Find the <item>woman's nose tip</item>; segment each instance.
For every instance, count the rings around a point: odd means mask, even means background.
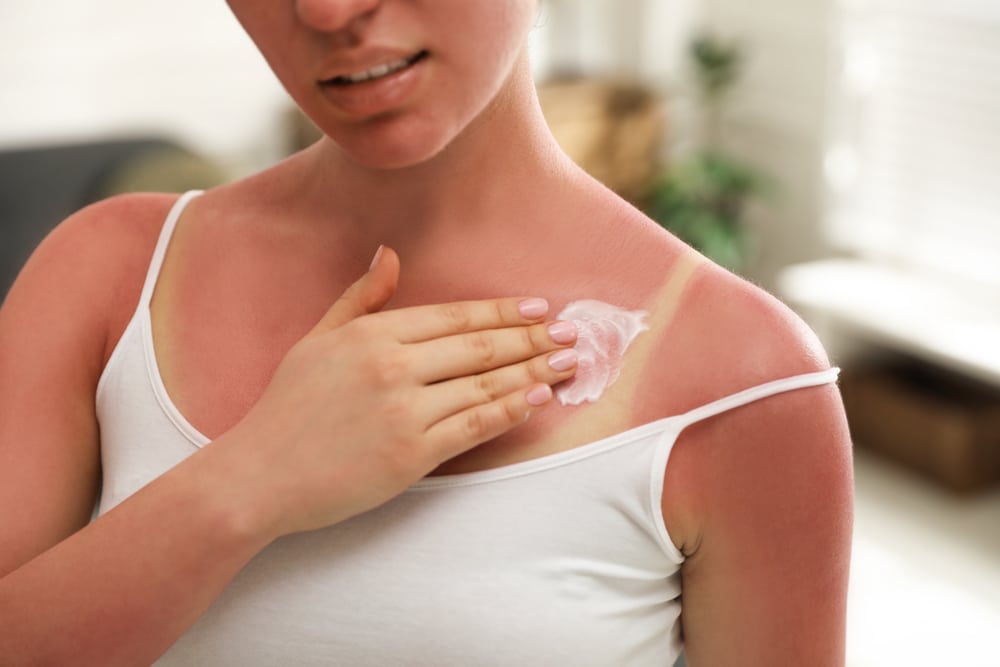
[[[331,32],[349,27],[353,22],[371,12],[380,4],[381,0],[296,0],[296,10],[300,20],[308,27],[325,32]]]

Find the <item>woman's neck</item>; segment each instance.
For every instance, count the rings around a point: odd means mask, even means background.
[[[403,251],[422,242],[438,242],[442,236],[468,233],[495,226],[502,217],[507,234],[512,233],[511,225],[522,208],[531,206],[532,197],[551,197],[553,188],[571,178],[578,170],[559,148],[545,123],[526,61],[517,67],[497,99],[459,136],[440,153],[416,166],[391,170],[370,169],[354,161],[327,138],[306,151],[302,172],[309,181],[306,189],[319,214],[335,209],[338,220],[351,226],[363,245],[389,244]]]

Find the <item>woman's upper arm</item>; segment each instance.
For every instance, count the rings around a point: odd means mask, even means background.
[[[688,664],[693,667],[708,665],[844,665],[846,600],[853,514],[853,479],[850,440],[839,392],[834,384],[791,390],[746,404],[688,426],[679,436],[671,452],[663,487],[662,508],[668,534],[686,558],[682,568],[682,627]],[[690,408],[774,380],[824,370],[831,365],[817,337],[796,314],[764,291],[721,270],[706,273],[693,292],[692,306],[679,323],[669,349],[676,350],[662,377],[687,379],[673,382]]]
[[[829,385],[790,392],[728,413],[711,423],[697,425],[699,442],[713,447],[710,465],[689,466],[696,478],[697,532],[683,570],[683,628],[689,665],[844,665],[846,600],[851,542],[853,485],[849,436],[837,387]]]
[[[98,433],[94,404],[95,389],[108,352],[109,339],[141,287],[140,259],[136,250],[148,244],[149,225],[120,225],[124,216],[151,209],[149,198],[126,197],[97,204],[72,216],[54,230],[32,255],[0,308],[0,526],[0,577],[84,526],[90,518],[98,487],[100,468]]]

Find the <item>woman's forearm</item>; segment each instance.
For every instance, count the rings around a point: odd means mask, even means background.
[[[220,595],[239,570],[277,536],[330,526],[388,501],[446,460],[512,429],[553,396],[550,385],[571,377],[575,368],[557,370],[549,357],[576,340],[557,340],[543,319],[548,307],[544,300],[501,299],[403,309],[364,316],[364,309],[378,311],[392,294],[398,274],[398,258],[386,251],[375,265],[283,359],[262,397],[236,426],[93,523],[0,579],[0,665],[148,665],[171,646]]]
[[[212,445],[163,475],[107,514],[0,580],[0,665],[99,665],[103,667],[151,664],[177,640],[213,602],[244,565],[271,541],[246,505],[231,494],[232,473]]]

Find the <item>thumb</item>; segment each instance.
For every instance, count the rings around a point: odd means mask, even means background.
[[[358,317],[380,311],[395,293],[398,283],[400,267],[398,256],[390,247],[380,246],[368,272],[351,285],[331,307],[316,326],[313,331],[327,331],[337,328]]]

